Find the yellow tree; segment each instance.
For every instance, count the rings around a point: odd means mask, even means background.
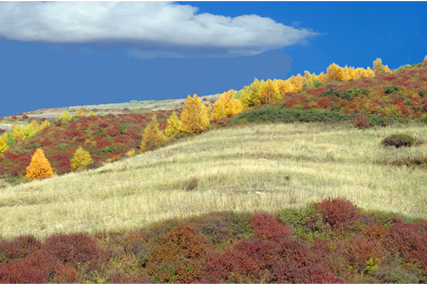
[[[182,122],[179,119],[176,113],[177,112],[173,112],[171,116],[167,119],[167,126],[165,130],[166,135],[169,137],[171,137],[178,133],[180,131]]]
[[[26,169],[26,176],[37,180],[54,176],[55,175],[53,172],[49,162],[47,158],[46,158],[42,149],[37,149],[35,153],[32,156],[31,162],[30,164]]]
[[[39,130],[40,131],[44,129],[49,127],[50,125],[49,121],[46,120],[40,125]]]
[[[213,111],[214,117],[215,119],[219,119],[223,117],[226,117],[225,105],[224,105],[223,101],[219,100],[218,99],[215,103],[214,108],[214,113]]]
[[[92,110],[89,114],[89,116],[94,116],[97,114],[93,111]]]
[[[304,81],[303,77],[299,74],[297,76],[293,76],[293,74],[290,79],[289,79],[293,86],[294,90],[294,92],[300,92],[302,90]]]
[[[79,108],[76,112],[76,116],[86,116],[86,112],[84,108]]]
[[[280,99],[280,94],[278,90],[274,84],[273,83],[271,79],[268,79],[264,84],[262,88],[261,95],[261,102],[265,104],[269,104],[273,101],[279,99]]]
[[[36,131],[40,130],[39,129],[39,128],[38,124],[36,120],[32,120],[30,124],[31,124]]]
[[[71,162],[71,170],[74,171],[87,165],[93,162],[93,161],[89,152],[85,150],[81,147],[79,147],[75,152],[73,157],[70,162]]]
[[[244,107],[240,100],[239,100],[235,98],[231,98],[227,103],[225,106],[225,113],[227,117],[230,117],[242,112],[244,108]]]
[[[344,72],[345,76],[344,75],[344,80],[355,80],[356,78],[356,73],[354,67],[348,67],[347,64],[344,68]]]
[[[7,151],[8,147],[7,143],[1,138],[0,139],[0,153],[2,153],[6,151]]]
[[[287,93],[289,92],[293,92],[294,91],[293,86],[290,82],[289,80],[278,80],[277,83],[277,88],[279,92],[280,95],[282,96]]]
[[[182,120],[181,129],[183,131],[191,134],[194,133],[198,133],[206,129],[209,125],[206,126],[206,116],[209,120],[209,118],[206,113],[206,109],[202,103],[199,97],[194,93],[193,99],[189,94],[186,100],[185,98],[184,105],[184,109],[181,115],[181,122]]]
[[[152,150],[156,147],[164,143],[166,139],[164,135],[159,129],[159,125],[157,121],[156,115],[154,115],[151,121],[147,126],[144,131],[143,137],[141,145],[141,150],[144,151]]]
[[[16,126],[12,128],[13,132],[13,136],[16,142],[21,141],[23,141],[25,139],[23,131],[21,126],[17,125],[19,126]]]
[[[253,82],[249,87],[244,87],[244,91],[240,97],[240,99],[244,107],[260,105],[261,103],[261,84],[258,79],[255,78]]]
[[[22,129],[22,131],[24,135],[24,139],[28,138],[29,137],[33,136],[37,133],[37,129],[34,128],[33,125],[29,124],[27,125],[25,125]]]
[[[376,75],[381,73],[385,73],[390,74],[392,73],[388,66],[382,64],[382,60],[379,58],[377,58],[373,63],[373,70],[375,74]]]
[[[369,68],[371,67],[367,67],[366,71],[366,75],[368,75],[365,77],[375,77],[375,72],[371,69]]]
[[[61,117],[60,118],[62,122],[67,122],[72,120],[72,117],[70,113],[65,110],[64,110]]]
[[[327,69],[327,81],[342,81],[346,78],[345,77],[344,69],[340,67],[334,63],[332,63]]]
[[[325,72],[321,72],[318,76],[318,80],[323,83],[326,83],[327,81],[327,76],[323,73]]]

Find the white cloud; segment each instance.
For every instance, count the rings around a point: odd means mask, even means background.
[[[208,13],[197,14],[197,8],[189,5],[181,5],[170,2],[154,2],[0,2],[0,37],[8,40],[59,43],[95,46],[101,48],[129,48],[133,54],[146,58],[159,56],[176,57],[197,57],[201,56],[220,57],[229,57],[260,54],[265,51],[293,45],[317,34],[311,30],[286,26],[269,18],[252,15],[243,15],[232,18]]]

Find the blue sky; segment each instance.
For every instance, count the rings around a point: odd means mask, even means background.
[[[317,74],[323,71],[333,62],[343,66],[368,67],[378,57],[392,69],[422,61],[427,53],[427,2],[238,2],[0,2],[0,117],[37,109],[92,104],[115,103],[137,100],[185,98],[188,94],[209,95],[249,85],[254,78],[285,78],[307,70]]]

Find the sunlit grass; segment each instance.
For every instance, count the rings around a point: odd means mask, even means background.
[[[385,137],[394,133],[406,133],[422,140],[426,139],[424,126],[375,128],[366,130],[358,130],[341,126],[336,127],[318,124],[271,124],[249,126],[238,128],[214,130],[151,152],[135,156],[125,160],[109,164],[97,170],[69,174],[40,181],[0,189],[0,224],[2,236],[9,237],[29,233],[42,237],[58,231],[63,232],[110,230],[119,230],[145,226],[157,221],[177,217],[186,217],[214,211],[274,211],[286,207],[299,207],[326,197],[344,196],[364,209],[398,212],[413,217],[427,218],[427,203],[426,170],[420,168],[400,167],[376,163],[382,157],[404,157],[414,155],[427,156],[427,144],[411,148],[381,148],[380,141]],[[192,191],[185,190],[188,182],[194,177],[198,179],[198,186]]]

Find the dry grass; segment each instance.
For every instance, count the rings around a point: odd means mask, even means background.
[[[215,130],[163,148],[104,166],[95,170],[61,176],[17,186],[0,189],[0,226],[4,237],[11,237],[26,233],[41,237],[57,232],[116,230],[145,226],[157,221],[174,217],[186,217],[214,211],[273,211],[286,207],[297,207],[327,197],[345,196],[362,208],[397,212],[414,217],[427,218],[427,204],[426,169],[376,164],[377,159],[386,156],[412,155],[405,152],[427,155],[427,145],[423,145],[407,149],[383,149],[379,144],[384,137],[396,132],[405,133],[426,140],[425,127],[383,128],[360,130],[314,124],[272,124],[251,126],[240,128]],[[190,191],[186,190],[191,179],[198,179],[197,187]]]

